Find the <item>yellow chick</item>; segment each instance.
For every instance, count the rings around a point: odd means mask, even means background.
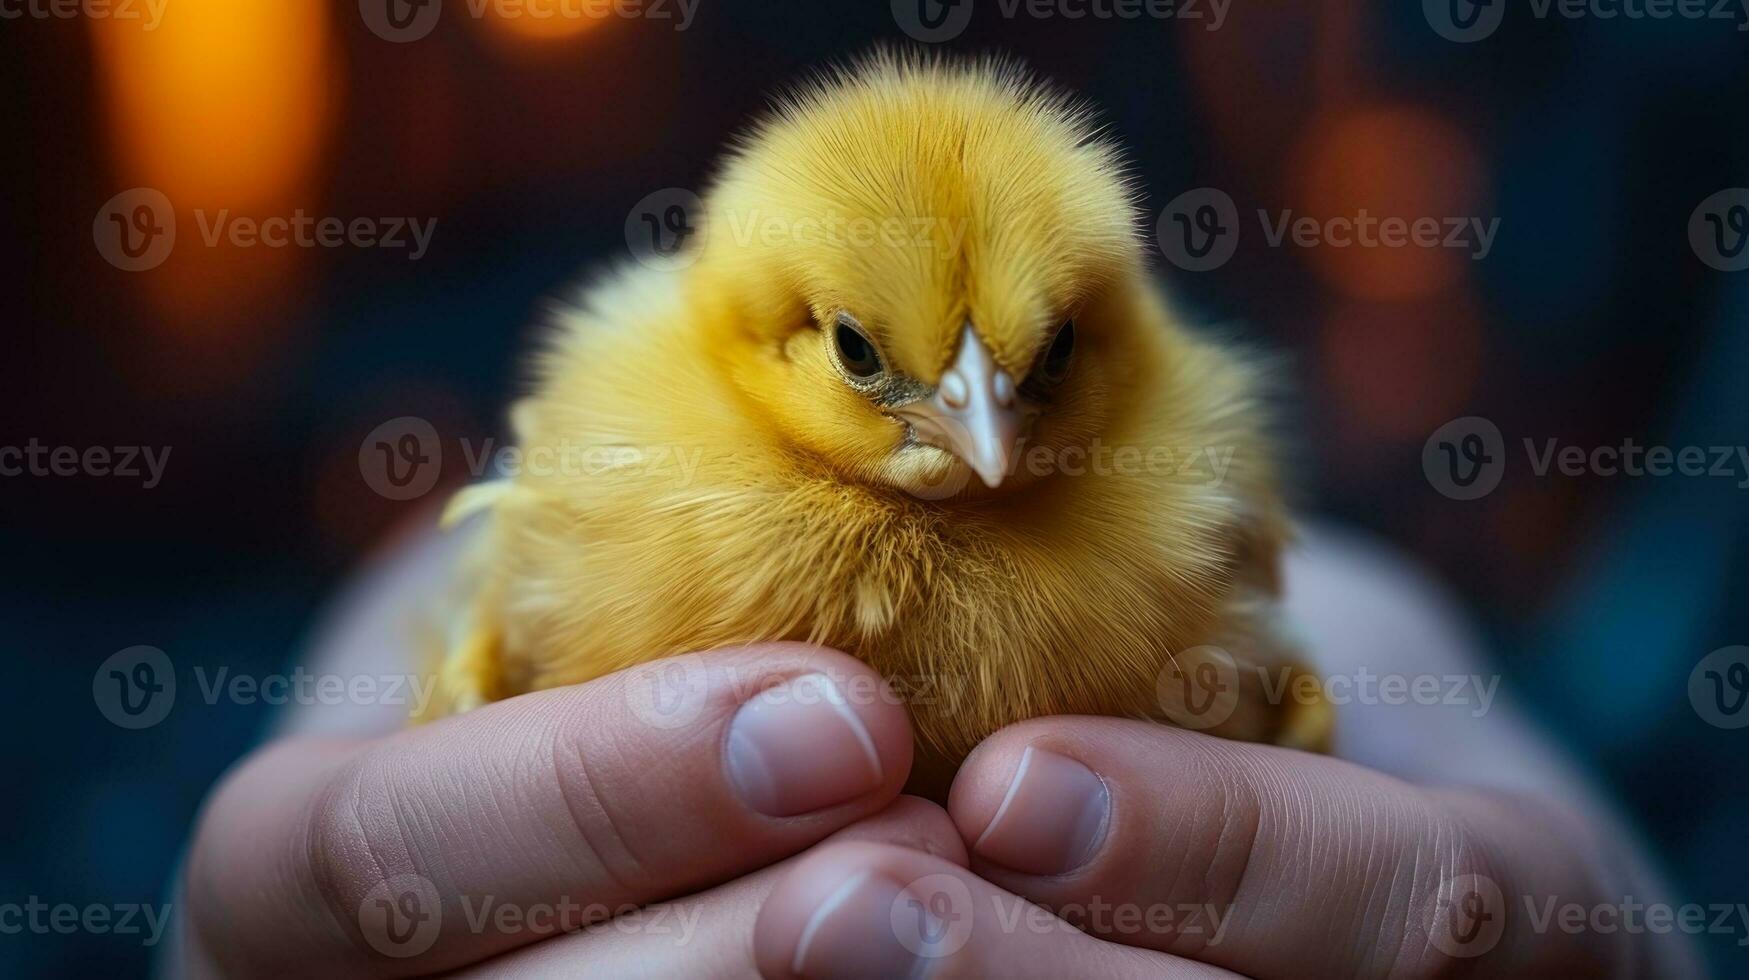
[[[1297,671],[1274,619],[1278,554],[1289,532],[1259,398],[1259,370],[1226,346],[1193,336],[1172,315],[1148,272],[1138,210],[1115,147],[1097,137],[1086,111],[1011,63],[879,54],[792,94],[731,151],[707,199],[700,241],[682,269],[623,269],[585,292],[540,353],[534,392],[512,412],[522,465],[506,479],[464,490],[449,517],[484,513],[439,677],[439,715],[522,692],[576,683],[657,658],[755,641],[806,640],[850,652],[913,692],[921,784],[939,789],[969,749],[1000,726],[1037,715],[1087,713],[1187,721],[1180,698],[1228,697],[1213,733],[1317,748],[1328,736],[1329,714],[1303,684],[1264,694]]]

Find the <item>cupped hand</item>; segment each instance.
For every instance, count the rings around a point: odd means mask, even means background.
[[[575,687],[535,693],[371,741],[294,737],[272,744],[244,762],[208,801],[185,869],[184,970],[195,975],[412,976],[462,968],[626,975],[632,967],[673,975],[743,975],[752,972],[751,932],[757,909],[775,879],[774,865],[831,837],[918,847],[950,865],[965,862],[964,850],[941,808],[898,795],[910,769],[913,742],[903,708],[867,667],[846,655],[798,644],[776,644],[662,661]]]
[[[1058,716],[1021,723],[996,734],[973,753],[956,777],[948,808],[972,854],[970,871],[922,854],[866,843],[827,845],[802,860],[767,901],[756,932],[758,963],[767,978],[900,975],[1017,977],[1197,975],[1195,969],[1255,977],[1600,976],[1632,971],[1631,937],[1538,928],[1529,908],[1593,907],[1606,899],[1595,878],[1603,850],[1582,821],[1549,804],[1479,791],[1422,788],[1338,759],[1214,738],[1147,722]]]

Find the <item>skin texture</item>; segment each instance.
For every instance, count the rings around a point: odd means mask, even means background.
[[[772,818],[747,805],[724,771],[723,746],[731,719],[749,694],[734,689],[738,672],[755,672],[769,684],[829,669],[843,678],[869,676],[866,668],[837,653],[793,645],[718,652],[704,678],[697,715],[677,727],[657,728],[637,715],[625,675],[494,705],[450,722],[364,740],[296,736],[270,745],[231,776],[209,802],[186,871],[192,942],[215,971],[237,976],[281,971],[294,960],[301,976],[423,975],[459,967],[536,942],[554,930],[471,928],[466,909],[487,899],[516,908],[602,905],[612,909],[698,893],[775,863],[890,807],[909,769],[912,737],[901,706],[875,698],[852,707],[883,765],[884,777],[801,814]],[[404,959],[380,955],[360,917],[378,883],[404,874],[424,877],[444,912],[438,938]],[[936,809],[918,804],[890,813],[864,834],[921,842],[949,858],[964,859]],[[856,746],[822,745],[829,769],[846,770],[864,761]],[[716,913],[745,899],[745,891],[695,898]],[[651,937],[645,946],[675,945],[672,936]],[[582,926],[581,918],[560,918],[558,929]]]
[[[239,766],[207,803],[187,861],[167,974],[197,976],[589,975],[747,977],[883,975],[909,964],[893,926],[918,908],[968,912],[963,944],[930,963],[930,976],[1697,976],[1685,936],[1534,932],[1517,913],[1494,945],[1472,958],[1452,958],[1431,943],[1426,924],[1445,881],[1463,872],[1489,876],[1518,907],[1526,895],[1590,904],[1659,898],[1661,889],[1602,807],[1504,700],[1479,716],[1467,705],[1342,705],[1347,760],[1234,742],[1146,723],[1083,717],[1039,718],[1001,731],[975,750],[955,782],[948,809],[899,794],[910,750],[904,707],[877,695],[849,699],[883,766],[870,788],[807,812],[770,818],[747,804],[725,764],[725,747],[742,709],[768,684],[824,672],[853,692],[868,668],[838,653],[793,645],[711,653],[695,711],[683,724],[654,728],[639,710],[635,675],[530,695],[407,731],[404,706],[311,707],[287,716],[283,734]],[[1372,547],[1317,531],[1289,564],[1288,594],[1325,671],[1474,672],[1481,668],[1459,619],[1413,572]],[[455,543],[424,541],[403,552],[353,595],[324,636],[313,669],[353,676],[404,672],[408,652],[395,625],[439,589]],[[989,830],[1029,747],[1035,772],[1085,765],[1110,803],[1091,849],[1049,848],[1049,830],[1071,825],[1027,813],[1028,792],[1015,793],[997,833]],[[408,871],[426,877],[443,897],[444,930],[417,957],[385,957],[365,937],[358,907],[374,881]],[[555,900],[657,903],[645,912],[565,935],[456,923],[463,893],[527,907]],[[1214,905],[1225,923],[1219,938],[1081,915],[1081,929],[1046,912],[1097,906]],[[831,771],[867,765],[861,744],[805,733]],[[850,879],[875,883],[877,902],[830,901]],[[1016,869],[1043,854],[1078,863],[1058,874]],[[1058,779],[1044,798],[1061,811],[1079,783]],[[967,905],[931,903],[953,880]],[[696,924],[682,943],[672,929],[683,915]],[[799,975],[795,953],[813,924]]]

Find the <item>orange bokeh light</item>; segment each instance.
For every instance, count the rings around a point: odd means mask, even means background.
[[[463,0],[473,6],[483,5],[484,19],[510,36],[540,40],[553,40],[574,37],[595,28],[607,20],[619,15],[617,11],[629,4],[631,0]]]
[[[156,30],[145,30],[135,22],[111,18],[90,19],[111,120],[119,169],[129,176],[165,192],[177,205],[247,208],[277,201],[309,178],[329,131],[332,103],[330,85],[334,64],[327,3],[263,3],[256,0],[176,0]]]
[[[174,255],[160,268],[140,274],[139,284],[171,325],[185,332],[231,321],[284,290],[305,258],[291,249],[235,249],[223,241],[203,242],[200,219],[218,215],[264,217],[286,214],[311,199],[335,114],[336,68],[328,3],[246,0],[176,0],[152,30],[137,20],[89,18],[100,87],[107,112],[116,189],[150,187],[167,196],[183,229]]]

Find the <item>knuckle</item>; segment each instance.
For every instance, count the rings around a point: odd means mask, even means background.
[[[230,771],[212,791],[199,819],[183,874],[187,938],[192,954],[225,975],[254,975],[274,972],[285,961],[288,935],[307,935],[311,929],[327,933],[326,912],[332,907],[316,883],[340,882],[344,877],[337,862],[317,859],[315,823],[312,819],[329,776],[316,776],[305,782],[312,751],[308,742],[289,737],[258,749]],[[264,800],[299,800],[282,812],[264,813]],[[347,920],[357,922],[355,911],[338,920],[338,931],[357,937],[346,929]]]
[[[652,879],[653,865],[637,852],[630,834],[631,828],[639,822],[629,813],[634,807],[622,796],[635,795],[635,789],[623,792],[625,781],[620,775],[628,770],[611,740],[597,738],[587,747],[572,738],[555,737],[546,756],[551,760],[551,778],[562,799],[562,807],[579,846],[573,851],[589,870],[627,895],[639,893],[638,882]]]
[[[382,881],[399,870],[385,860],[386,855],[407,853],[403,834],[394,820],[382,820],[368,762],[350,761],[341,765],[316,792],[306,815],[302,846],[306,890],[319,908],[327,912],[338,931],[366,953],[372,952],[358,927],[359,909],[367,894]]]
[[[1441,943],[1453,887],[1464,882],[1484,882],[1498,895],[1503,882],[1490,851],[1469,824],[1429,802],[1419,819],[1423,828],[1398,858],[1398,867],[1413,868],[1409,886],[1391,915],[1381,917],[1375,948],[1397,950],[1387,975],[1436,980],[1490,975],[1499,947],[1505,944],[1497,939],[1470,939],[1455,946],[1450,938]],[[1488,914],[1504,917],[1506,908],[1493,908],[1493,899],[1488,899]]]
[[[1187,838],[1165,899],[1172,902],[1199,901],[1220,908],[1232,908],[1255,882],[1257,869],[1268,862],[1256,860],[1265,843],[1265,830],[1270,816],[1266,790],[1251,779],[1237,777],[1223,746],[1215,746],[1209,752],[1197,754],[1193,773],[1184,783],[1182,807],[1170,808],[1189,817],[1181,826]],[[1180,936],[1173,946],[1174,951],[1193,955],[1207,945],[1208,937]]]

